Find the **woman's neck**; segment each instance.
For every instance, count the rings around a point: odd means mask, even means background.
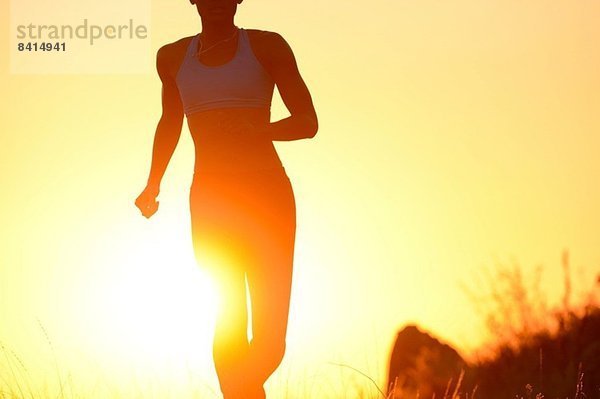
[[[229,38],[233,35],[237,28],[232,20],[225,23],[221,21],[217,23],[211,23],[208,21],[203,21],[202,26],[202,30],[200,36],[202,40],[206,45],[210,45],[212,43]]]

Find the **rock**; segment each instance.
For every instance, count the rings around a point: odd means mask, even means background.
[[[435,398],[442,399],[451,380],[449,395],[450,396],[461,373],[467,367],[465,362],[455,349],[433,337],[429,334],[421,331],[414,325],[408,325],[398,333],[391,355],[388,377],[388,395],[389,399],[414,398],[418,394],[420,398],[430,399],[435,393]]]

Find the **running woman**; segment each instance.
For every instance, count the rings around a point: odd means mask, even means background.
[[[161,181],[179,139],[185,114],[195,147],[194,175],[189,194],[193,249],[198,265],[209,273],[219,293],[219,304],[213,344],[213,359],[224,399],[266,399],[264,384],[281,363],[286,347],[286,335],[291,291],[296,225],[296,202],[290,181],[272,142],[314,138],[318,129],[318,121],[309,90],[300,74],[292,49],[280,34],[268,31],[240,28],[233,23],[237,8],[244,0],[189,0],[200,16],[202,28],[200,33],[162,46],[157,53],[157,70],[162,83],[162,114],[155,132],[150,172],[146,187],[134,203],[147,219],[157,211]],[[270,122],[270,107],[275,84],[290,114],[286,119]],[[246,280],[251,301],[252,340],[247,337],[248,317],[246,299]]]

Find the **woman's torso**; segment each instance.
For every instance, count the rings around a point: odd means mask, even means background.
[[[195,144],[195,173],[235,173],[275,169],[283,167],[272,141],[267,137],[246,135],[242,132],[237,134],[229,134],[219,126],[227,120],[237,123],[246,120],[255,125],[264,125],[270,122],[270,96],[266,102],[267,94],[272,95],[273,83],[268,94],[268,72],[264,65],[268,65],[265,52],[260,50],[260,42],[254,32],[261,32],[249,30],[247,36],[237,35],[237,40],[222,46],[217,46],[211,51],[196,57],[197,35],[179,41],[172,71],[174,77],[178,82],[180,93],[184,93],[187,97],[186,113],[188,126]],[[221,79],[223,83],[223,90],[227,91],[227,86],[239,85],[250,91],[246,96],[252,96],[252,88],[243,80],[247,75],[249,79],[261,78],[263,86],[262,92],[262,105],[245,106],[239,103],[232,106],[217,107],[213,105],[199,111],[190,112],[190,96],[195,94],[191,90],[201,90],[202,84],[194,85],[194,77],[200,79]],[[219,86],[213,84],[211,89],[216,97]],[[205,91],[203,101],[209,100],[211,94]],[[240,73],[240,68],[248,70],[249,73]],[[237,72],[229,67],[238,67]],[[228,75],[228,68],[233,71]],[[188,87],[184,84],[193,85]]]

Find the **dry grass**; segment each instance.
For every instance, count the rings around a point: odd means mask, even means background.
[[[600,279],[583,304],[573,305],[571,298],[572,292],[567,251],[562,258],[565,275],[563,296],[560,308],[549,309],[539,288],[540,272],[536,273],[534,283],[528,286],[519,267],[497,269],[496,274],[488,273],[490,292],[488,298],[493,306],[483,298],[470,292],[477,308],[486,319],[488,328],[497,333],[481,357],[471,362],[467,370],[462,370],[458,378],[449,380],[443,396],[427,398],[418,394],[402,392],[401,383],[397,380],[392,383],[390,389],[380,387],[373,378],[350,365],[335,363],[334,366],[351,370],[357,378],[352,381],[343,397],[354,399],[564,399],[585,399],[600,398],[600,370],[600,309],[598,305],[596,291],[600,285]],[[57,389],[36,389],[27,367],[15,352],[0,342],[2,360],[0,364],[0,399],[103,399],[132,398],[165,399],[171,396],[168,392],[146,396],[141,392],[122,394],[117,387],[110,387],[110,396],[90,392],[84,393],[77,390],[70,374],[61,370],[51,340],[42,323],[37,321],[51,350]],[[189,398],[197,398],[203,396],[191,391]],[[291,393],[285,398],[296,399]]]

